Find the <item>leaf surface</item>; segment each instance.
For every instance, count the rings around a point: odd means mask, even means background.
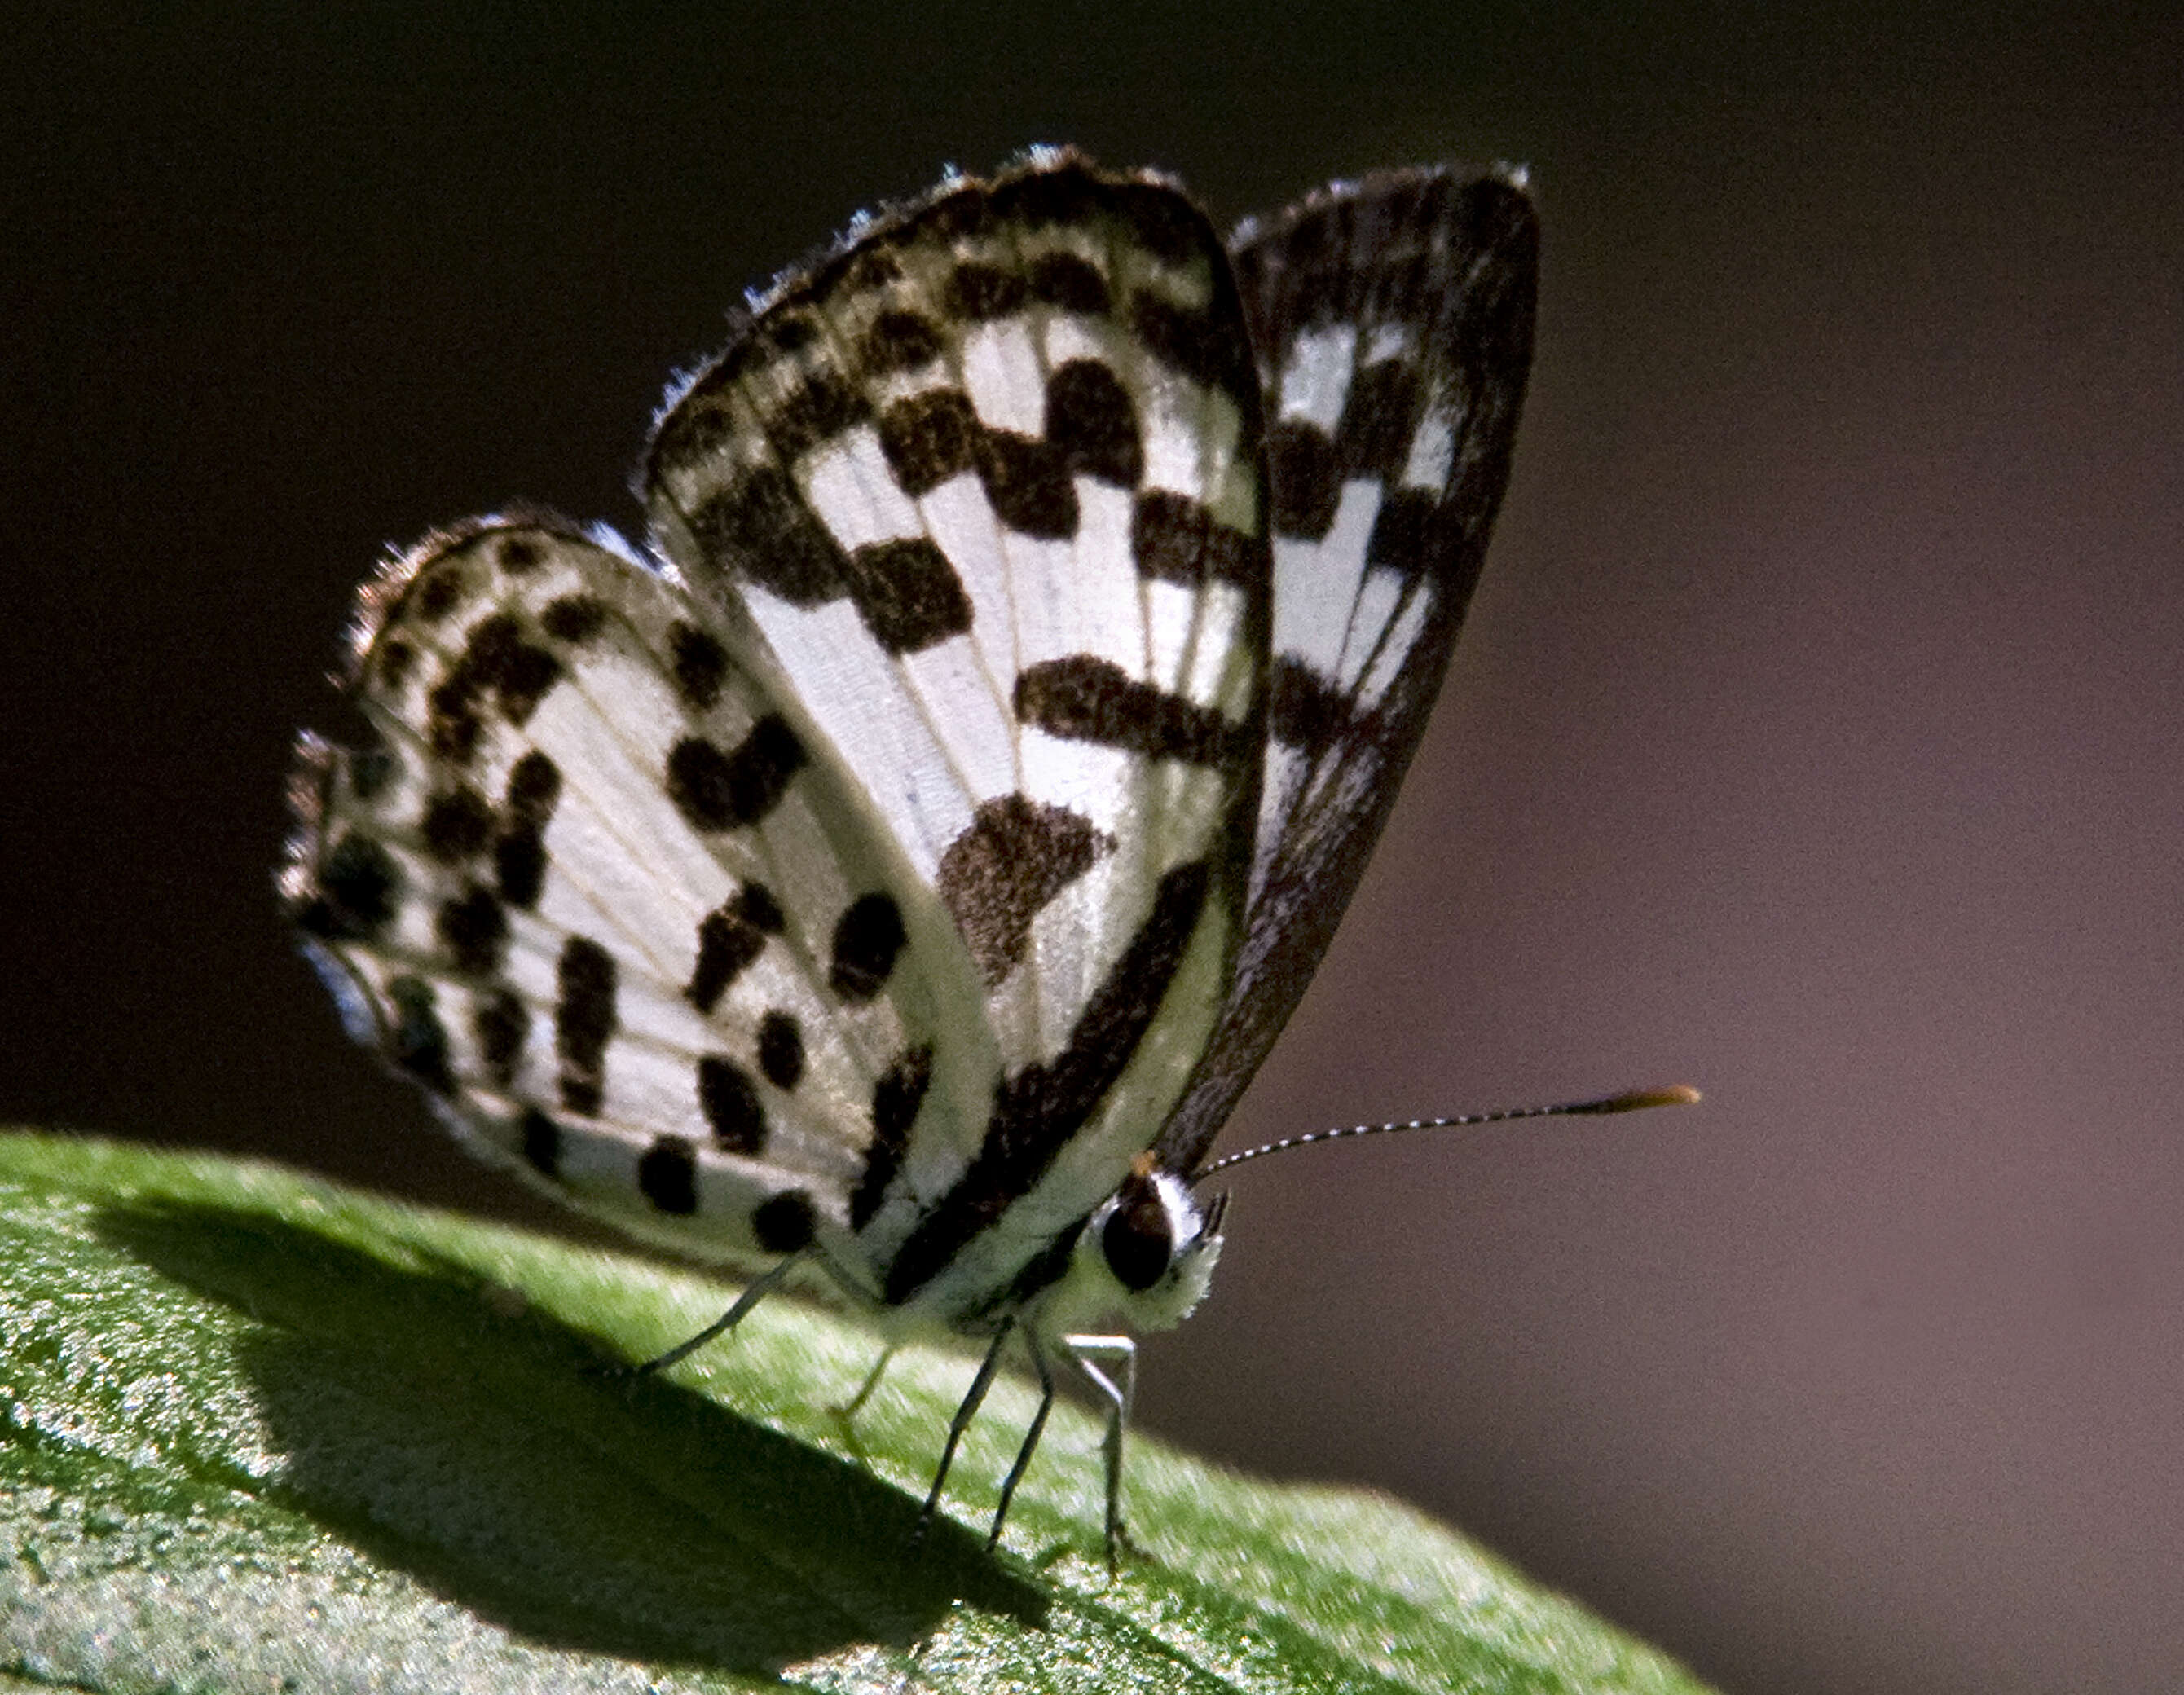
[[[785,1300],[762,1305],[734,1336],[654,1380],[614,1381],[599,1367],[654,1353],[716,1317],[730,1292],[702,1275],[367,1196],[270,1166],[24,1132],[0,1139],[0,1687],[118,1692],[558,1690],[1312,1691],[1696,1692],[1687,1673],[1410,1509],[1369,1494],[1260,1484],[1134,1437],[1126,1486],[1139,1554],[1111,1576],[1100,1554],[1099,1424],[1073,1406],[1059,1408],[996,1556],[983,1551],[983,1524],[1035,1399],[1023,1381],[999,1383],[965,1445],[942,1520],[920,1553],[906,1546],[942,1434],[974,1362],[944,1350],[905,1349],[853,1427],[833,1413],[876,1359],[878,1343],[855,1322]]]

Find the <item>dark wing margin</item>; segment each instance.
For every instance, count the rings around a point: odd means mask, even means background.
[[[1275,549],[1273,691],[1256,847],[1242,946],[1213,1039],[1156,1149],[1164,1169],[1195,1169],[1301,997],[1360,880],[1437,699],[1507,483],[1534,340],[1539,232],[1520,179],[1422,168],[1328,187],[1272,219],[1247,220],[1229,247],[1265,388]]]

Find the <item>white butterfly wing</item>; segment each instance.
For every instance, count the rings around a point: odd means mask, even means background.
[[[673,401],[649,453],[646,498],[664,548],[697,588],[742,617],[738,654],[800,703],[928,895],[953,917],[999,1056],[990,1115],[975,1154],[899,1178],[863,1240],[892,1302],[928,1300],[956,1316],[1017,1299],[1053,1273],[1078,1221],[1112,1190],[1170,1112],[1212,1028],[1238,933],[1263,734],[1269,578],[1256,373],[1224,252],[1201,213],[1167,184],[1102,173],[1065,153],[989,183],[955,182],[776,288],[747,332]]]
[[[843,784],[729,651],[709,609],[659,574],[562,526],[521,518],[478,522],[421,544],[365,591],[347,693],[367,732],[353,750],[307,739],[285,895],[358,1030],[432,1094],[458,1126],[580,1205],[689,1250],[752,1261],[818,1242],[833,1263],[855,1272],[854,1236],[875,1140],[906,1140],[912,1119],[936,1137],[953,1121],[948,1068],[978,1073],[979,1025],[946,1016],[962,996],[944,917],[927,915]],[[983,1076],[956,1090],[977,1100]]]

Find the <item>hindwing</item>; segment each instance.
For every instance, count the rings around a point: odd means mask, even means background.
[[[427,1089],[460,1127],[590,1209],[689,1249],[748,1259],[818,1243],[855,1285],[874,1286],[853,1246],[876,1150],[918,1128],[941,1144],[987,1085],[975,1021],[950,1017],[961,958],[946,925],[867,825],[860,800],[727,645],[719,621],[672,581],[566,526],[526,517],[482,521],[426,541],[366,590],[347,689],[365,733],[348,750],[307,739],[296,784],[299,828],[282,887],[357,1033]]]

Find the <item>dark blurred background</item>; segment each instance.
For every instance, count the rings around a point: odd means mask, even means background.
[[[2179,729],[2184,537],[2184,31],[2149,8],[706,8],[547,17],[509,6],[303,16],[15,9],[3,95],[0,671],[0,1117],[278,1157],[444,1202],[518,1205],[443,1144],[419,1101],[348,1045],[276,919],[269,884],[292,732],[320,720],[351,588],[387,544],[520,495],[634,527],[626,480],[666,376],[722,338],[725,306],[865,205],[1045,139],[1182,172],[1225,222],[1340,173],[1441,157],[1529,163],[1546,234],[1538,367],[1502,531],[1435,724],[1351,917],[1226,1145],[1355,1121],[1686,1079],[1709,1091],[1698,1111],[1335,1149],[1242,1174],[1216,1298],[1147,1362],[1144,1421],[1188,1446],[1275,1475],[1370,1482],[1425,1505],[1740,1692],[2152,1691],[2184,1683],[2184,1159]]]

